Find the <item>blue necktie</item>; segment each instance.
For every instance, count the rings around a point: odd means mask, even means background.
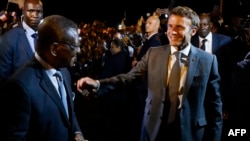
[[[37,33],[35,33],[31,35],[34,41],[34,50],[36,50],[37,38],[38,37]]]
[[[58,71],[54,74],[57,78],[58,82],[58,87],[60,94],[63,105],[67,115],[67,118],[69,116],[68,113],[68,109],[67,98],[67,94],[63,83],[63,79],[62,75],[60,71]]]

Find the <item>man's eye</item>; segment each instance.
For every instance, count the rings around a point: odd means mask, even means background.
[[[31,13],[37,12],[38,13],[42,13],[42,10],[36,10],[30,9],[32,10],[26,10]]]
[[[27,10],[27,11],[32,13],[36,11],[34,10]]]

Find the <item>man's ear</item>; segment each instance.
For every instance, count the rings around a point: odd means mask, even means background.
[[[50,45],[50,52],[53,56],[57,56],[56,49],[58,45],[58,43],[54,43]]]
[[[198,28],[197,27],[193,27],[195,28],[192,28],[190,32],[191,32],[191,36],[194,36],[197,32]]]

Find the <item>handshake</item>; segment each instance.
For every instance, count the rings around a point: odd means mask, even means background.
[[[84,77],[80,79],[77,82],[77,90],[84,96],[88,96],[92,93],[96,93],[100,86],[100,82],[97,80],[95,80],[91,78],[87,77]]]

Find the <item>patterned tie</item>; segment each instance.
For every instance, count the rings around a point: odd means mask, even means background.
[[[58,87],[60,94],[63,105],[67,115],[67,117],[69,117],[68,112],[68,111],[67,96],[65,88],[63,83],[63,79],[62,75],[60,71],[58,71],[53,75],[57,77],[58,85]]]
[[[202,44],[200,48],[203,50],[207,49],[205,47],[205,43],[207,40],[208,39],[203,39],[202,42]]]
[[[171,123],[175,120],[176,112],[178,105],[178,98],[179,90],[180,78],[181,68],[180,64],[180,59],[181,53],[177,51],[173,54],[176,56],[176,61],[174,63],[170,73],[168,88],[169,92],[169,96],[171,104],[171,105],[168,118],[168,122],[169,124]]]

